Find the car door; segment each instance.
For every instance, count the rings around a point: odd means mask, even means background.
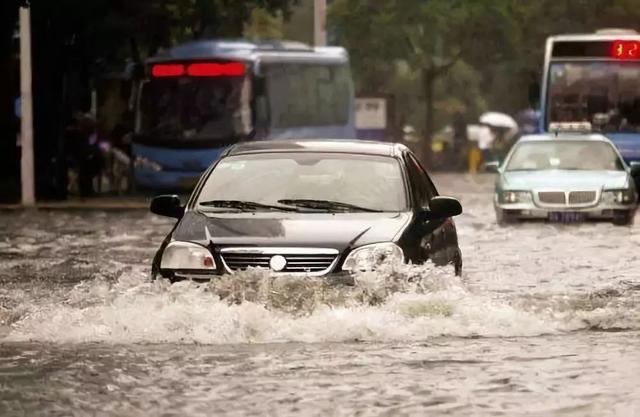
[[[422,221],[417,217],[412,227],[412,234],[416,240],[417,248],[415,252],[416,262],[424,262],[430,259],[437,265],[446,265],[454,262],[457,254],[457,237],[454,224],[451,218]],[[408,172],[411,183],[412,195],[416,209],[429,207],[430,200],[439,194],[426,171],[413,154],[407,152],[406,159]]]

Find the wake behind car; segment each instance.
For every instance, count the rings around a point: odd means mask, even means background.
[[[158,196],[151,202],[151,211],[156,214],[178,218],[177,224],[165,239],[153,260],[152,275],[172,280],[189,279],[204,280],[254,267],[268,269],[277,274],[305,274],[319,276],[350,276],[353,272],[370,270],[383,263],[403,262],[420,263],[431,260],[437,265],[453,265],[458,276],[462,269],[462,258],[453,217],[463,212],[460,203],[452,198],[440,196],[427,173],[408,148],[400,144],[344,140],[290,140],[249,142],[231,147],[205,172],[184,207],[177,196]]]
[[[501,224],[524,220],[544,220],[566,222],[593,220],[606,220],[618,225],[627,225],[633,222],[638,202],[638,197],[633,177],[637,175],[638,165],[627,166],[612,142],[601,134],[586,134],[564,133],[562,134],[533,135],[522,137],[509,153],[502,166],[493,166],[499,173],[495,189],[494,203],[497,220]]]

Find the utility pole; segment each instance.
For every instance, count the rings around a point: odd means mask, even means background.
[[[34,161],[33,138],[33,117],[32,94],[32,80],[31,27],[30,5],[28,1],[22,1],[19,12],[20,40],[20,75],[21,97],[21,180],[22,202],[23,206],[33,206],[35,203],[35,178]]]
[[[326,16],[327,0],[314,0],[314,42],[315,46],[327,46]]]

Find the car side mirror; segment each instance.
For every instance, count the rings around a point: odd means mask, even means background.
[[[640,162],[638,161],[634,161],[630,162],[630,172],[632,177],[636,177],[640,176]]]
[[[431,199],[429,205],[430,205],[429,209],[424,209],[423,216],[424,220],[442,219],[456,216],[461,214],[463,210],[460,203],[457,199],[450,197],[438,196]]]
[[[182,207],[180,199],[177,195],[162,195],[156,197],[152,199],[150,206],[150,211],[155,214],[163,216],[170,217],[178,219],[182,218],[184,211],[184,207]]]
[[[487,172],[497,173],[499,170],[500,166],[500,162],[496,161],[489,161],[484,164],[484,166]]]

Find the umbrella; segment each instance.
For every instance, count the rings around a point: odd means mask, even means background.
[[[479,120],[481,123],[489,125],[494,127],[510,129],[510,130],[518,128],[518,124],[512,117],[508,115],[503,113],[493,112],[489,112],[482,115]]]

